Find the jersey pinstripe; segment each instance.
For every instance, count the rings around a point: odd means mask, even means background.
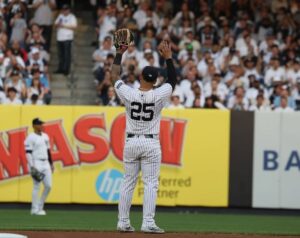
[[[172,93],[172,87],[170,84],[166,83],[159,87],[148,91],[142,91],[138,89],[134,89],[128,86],[122,81],[118,80],[115,84],[115,89],[117,94],[124,104],[126,108],[126,132],[129,133],[138,135],[153,134],[159,134],[160,127],[161,111],[168,102]]]
[[[159,87],[148,91],[142,91],[138,89],[134,89],[128,86],[123,81],[119,80],[115,83],[115,89],[117,94],[124,104],[126,108],[126,130],[127,134],[133,134],[133,137],[126,138],[123,157],[124,165],[124,179],[120,191],[118,223],[118,227],[128,227],[130,224],[129,215],[133,193],[137,180],[140,169],[141,170],[144,184],[143,221],[143,226],[150,226],[154,224],[156,201],[158,186],[158,181],[161,159],[161,151],[159,138],[161,111],[168,102],[172,93],[172,84],[166,83]],[[143,135],[155,135],[150,138]]]

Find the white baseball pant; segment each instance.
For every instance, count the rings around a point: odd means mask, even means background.
[[[39,171],[45,174],[45,175],[44,179],[40,182],[37,181],[33,179],[32,203],[31,212],[34,213],[44,209],[44,204],[51,189],[52,185],[52,173],[50,165],[48,160],[33,160],[33,166]],[[40,186],[41,182],[43,183],[44,187],[41,197],[39,197]]]
[[[121,187],[120,193],[119,206],[118,226],[125,226],[130,224],[130,220],[129,216],[133,193],[135,188],[140,170],[142,171],[142,178],[144,185],[143,217],[143,225],[150,225],[155,224],[154,218],[155,214],[156,202],[158,186],[158,180],[160,171],[161,157],[161,150],[159,138],[144,138],[144,136],[135,137],[126,139],[124,150],[124,176]]]

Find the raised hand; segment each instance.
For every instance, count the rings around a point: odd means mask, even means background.
[[[172,52],[171,47],[168,41],[164,40],[159,44],[158,49],[158,51],[164,59],[171,59],[172,57]]]

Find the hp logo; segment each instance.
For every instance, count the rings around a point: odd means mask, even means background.
[[[108,169],[110,170],[103,171],[98,177],[96,183],[96,190],[99,196],[103,199],[110,202],[116,202],[120,199],[119,198],[120,187],[123,175],[120,171],[113,169]]]

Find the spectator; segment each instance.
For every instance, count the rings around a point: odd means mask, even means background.
[[[46,104],[50,104],[52,96],[52,94],[50,88],[49,82],[45,74],[42,74],[37,66],[34,66],[34,68],[32,68],[31,75],[26,80],[26,84],[27,88],[32,88],[31,91],[35,94],[39,95],[41,100],[42,98],[45,103]],[[34,88],[31,87],[33,87],[32,85],[35,85]],[[39,81],[39,83],[36,82]]]
[[[98,14],[99,18],[97,23],[98,23],[99,28],[98,32],[99,38],[97,39],[101,42],[103,41],[105,37],[113,35],[111,33],[115,30],[116,30],[116,26],[117,20],[115,15],[114,14],[113,9],[111,5],[108,5],[105,10],[101,8],[98,10]]]
[[[170,109],[184,109],[184,106],[181,104],[180,100],[180,96],[173,93],[173,94],[171,98],[171,102],[169,106],[167,107]]]
[[[154,54],[152,50],[150,49],[146,49],[144,52],[144,57],[140,60],[139,65],[140,66],[138,66],[141,71],[144,67],[149,66],[159,67],[159,66],[158,62],[155,61]]]
[[[7,89],[7,97],[4,101],[3,104],[12,105],[21,105],[22,103],[22,102],[18,97],[17,95],[18,91],[13,87],[11,87]]]
[[[182,80],[180,84],[180,87],[183,93],[184,99],[184,106],[187,107],[192,107],[195,99],[198,99],[199,105],[200,106],[204,104],[204,99],[203,86],[201,81],[197,79],[197,73],[195,69],[192,68],[187,72],[186,79]],[[196,96],[194,93],[193,89],[195,89],[199,92],[199,98],[202,98],[200,99],[196,98]],[[196,85],[192,83],[196,82],[197,85],[198,83],[199,88],[196,89],[196,86]]]
[[[135,74],[132,72],[130,72],[126,77],[124,81],[125,81],[128,86],[132,88],[137,89],[140,87],[140,83],[139,82],[136,78]]]
[[[107,91],[107,101],[104,101],[103,104],[107,106],[118,106],[120,105],[120,101],[116,95],[115,91],[113,86],[110,86]]]
[[[285,75],[286,73],[284,68],[280,66],[280,62],[278,57],[272,57],[271,60],[270,67],[266,72],[265,79],[265,83],[267,87],[270,87],[280,83],[284,83],[286,79],[285,80]]]
[[[27,100],[32,99],[33,94],[34,95],[37,95],[39,100],[43,100],[45,94],[45,90],[40,81],[40,78],[36,77],[33,77],[31,85],[27,90]]]
[[[62,73],[67,76],[70,72],[71,62],[71,54],[72,42],[74,38],[74,30],[76,29],[77,25],[77,21],[75,16],[71,13],[70,8],[67,4],[62,7],[62,11],[59,15],[55,21],[55,25],[57,29],[57,36],[58,54],[59,64],[56,73]]]
[[[49,44],[48,40],[45,39],[42,34],[43,30],[42,30],[36,23],[32,24],[30,28],[27,32],[27,34],[26,43],[29,50],[31,50],[32,47],[34,47],[34,45],[38,44],[44,49],[48,50],[46,45],[46,41],[48,45]]]
[[[189,10],[189,8],[188,3],[184,2],[181,6],[181,11],[177,13],[172,22],[173,22],[173,24],[178,26],[179,25],[186,19],[190,19],[192,21],[194,20],[195,16],[193,12]]]
[[[40,25],[40,28],[41,26],[43,30],[42,32],[46,42],[45,47],[46,50],[49,51],[51,43],[52,32],[53,18],[53,11],[56,7],[56,1],[54,0],[34,0],[32,6],[34,10],[35,8],[34,16],[32,20],[32,22],[33,22]]]
[[[181,50],[180,51],[178,55],[178,60],[181,66],[183,67],[186,63],[187,60],[193,60],[197,65],[198,60],[197,53],[192,44],[191,43],[187,43],[189,44],[186,44],[185,48]]]
[[[191,87],[193,94],[194,101],[193,102],[193,108],[199,108],[204,106],[205,102],[203,94],[203,92],[202,88],[200,88],[199,84],[195,81],[193,81]]]
[[[199,52],[201,47],[199,41],[195,39],[194,33],[193,33],[192,29],[187,29],[189,30],[186,30],[184,38],[180,41],[179,46],[180,49],[184,49],[185,48],[187,44],[191,44],[197,53],[198,52]]]
[[[293,112],[294,110],[294,109],[288,106],[288,99],[285,97],[281,97],[280,102],[280,107],[275,108],[275,111],[278,112]]]
[[[103,43],[99,42],[99,48],[96,50],[94,52],[92,57],[94,62],[94,66],[93,70],[94,74],[98,81],[100,81],[103,79],[104,71],[104,65],[107,59],[107,56],[110,55],[114,54],[114,50],[112,48],[112,40],[110,36],[106,36],[103,41]]]
[[[110,70],[106,70],[105,73],[104,79],[97,87],[98,95],[100,103],[104,105],[109,101],[108,94],[108,89],[112,86],[112,78]]]
[[[300,61],[298,60],[294,60],[292,65],[289,67],[288,68],[286,74],[286,78],[289,84],[293,86],[295,86],[300,80]]]
[[[13,88],[16,92],[16,97],[19,99],[24,99],[26,96],[26,87],[24,83],[20,73],[19,70],[15,69],[11,71],[10,78],[6,83],[5,81],[5,89],[6,93],[8,93],[8,89],[11,88]]]
[[[18,56],[21,57],[24,62],[26,62],[28,58],[28,55],[25,49],[22,47],[21,46],[19,42],[14,40],[13,42],[12,40],[11,47],[11,51],[14,56]]]
[[[28,105],[43,105],[43,101],[38,98],[40,97],[36,94],[32,94],[30,98],[27,99],[25,104]]]
[[[249,111],[271,111],[271,109],[269,105],[267,100],[265,100],[264,96],[262,94],[258,94],[256,98],[255,104],[254,104],[249,107]]]
[[[234,110],[243,111],[248,110],[249,104],[249,102],[245,96],[244,88],[240,86],[241,87],[237,87],[234,91],[234,95],[229,98],[227,105],[228,108]]]
[[[255,104],[255,101],[259,93],[260,89],[260,85],[258,80],[255,75],[250,75],[248,76],[249,82],[249,87],[246,91],[246,95],[245,95],[248,100],[249,100],[250,104]]]
[[[27,29],[27,25],[25,20],[22,16],[22,12],[20,11],[16,11],[14,14],[13,18],[10,21],[10,26],[12,29],[12,31],[10,39],[11,43],[13,41],[17,41],[22,45],[24,46],[25,40],[25,36]]]
[[[273,105],[275,108],[280,107],[281,103],[281,98],[283,97],[287,99],[287,103],[290,108],[294,109],[296,108],[295,99],[290,95],[290,91],[288,87],[287,89],[287,86],[283,86],[281,90],[280,95],[275,96],[274,98]]]
[[[211,82],[212,83],[209,83],[205,84],[204,89],[204,93],[206,98],[209,97],[213,96],[213,95],[219,98],[220,101],[223,102],[226,100],[228,94],[228,90],[225,84],[221,82],[221,75],[219,74],[214,74],[214,76]]]
[[[204,108],[207,109],[222,109],[222,110],[226,109],[224,105],[223,104],[219,102],[219,98],[215,95],[211,95],[213,96],[206,97],[205,100]]]
[[[45,73],[45,74],[48,73],[48,65],[46,61],[46,60],[41,57],[40,50],[37,48],[32,48],[29,59],[27,63],[27,69],[29,73],[30,73],[33,67],[33,66],[37,66],[40,72]]]

